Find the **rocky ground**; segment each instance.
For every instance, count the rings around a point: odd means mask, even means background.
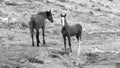
[[[118,0],[67,0],[1,0],[0,3],[0,68],[120,68],[120,53],[119,55],[120,49],[120,23],[120,1]],[[32,47],[31,43],[31,39],[29,29],[28,22],[30,18],[31,14],[34,14],[40,11],[44,11],[48,10],[51,9],[53,14],[54,22],[55,23],[50,23],[47,19],[46,22],[45,36],[46,42],[47,44],[43,46],[42,41],[42,34],[40,29],[40,41],[41,39],[40,47],[34,46],[36,47]],[[72,56],[69,56],[68,52],[64,52],[63,47],[63,41],[61,33],[61,29],[60,14],[62,13],[66,13],[67,15],[67,20],[69,24],[79,23],[82,25],[83,29],[82,37],[81,52],[80,56],[77,55],[78,42],[77,41],[75,37],[72,37],[72,47],[73,51]],[[94,46],[97,49],[98,47],[98,50],[94,50]],[[92,51],[90,50],[93,49]],[[95,51],[94,53],[92,52]]]

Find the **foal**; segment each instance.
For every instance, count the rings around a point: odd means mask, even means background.
[[[61,14],[61,19],[62,27],[62,31],[61,31],[63,36],[64,42],[64,47],[66,52],[66,37],[67,37],[70,50],[70,55],[72,53],[71,44],[70,36],[71,37],[72,36],[76,36],[77,39],[79,43],[78,54],[79,56],[80,52],[80,43],[82,31],[82,28],[80,24],[69,25],[66,20],[66,14],[64,15]]]
[[[32,46],[34,46],[34,39],[33,41],[34,35],[33,37],[34,33],[34,28],[36,30],[36,34],[37,46],[39,47],[40,40],[39,39],[39,29],[42,28],[43,42],[43,44],[47,43],[45,41],[44,35],[45,36],[44,32],[45,26],[45,19],[47,19],[51,22],[53,22],[53,18],[52,15],[51,10],[44,12],[40,12],[31,16],[31,19],[29,23],[31,36],[32,40]]]

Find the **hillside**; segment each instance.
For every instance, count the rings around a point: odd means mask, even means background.
[[[120,57],[120,45],[120,0],[0,0],[0,68],[118,68],[116,67],[120,65],[119,61],[120,61],[119,55]],[[48,10],[52,10],[54,21],[54,23],[50,23],[47,19],[46,21],[45,34],[46,43],[48,43],[44,46],[42,46],[42,33],[40,29],[40,41],[41,39],[40,47],[34,46],[36,47],[32,47],[31,42],[32,44],[29,29],[28,21],[30,21],[31,14],[35,14],[41,11],[46,11]],[[73,51],[72,56],[69,56],[67,51],[64,54],[63,46],[64,48],[61,32],[61,23],[60,16],[61,12],[63,14],[67,13],[67,22],[71,25],[77,23],[81,24],[83,28],[81,49],[81,53],[79,57],[77,54],[78,42],[75,37],[71,38],[72,47]],[[95,54],[94,54],[90,57],[87,55],[93,47],[96,47],[106,52],[104,53],[97,53],[97,57],[95,52]],[[91,58],[89,59],[85,58],[87,57]]]

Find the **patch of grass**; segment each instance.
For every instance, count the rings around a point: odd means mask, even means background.
[[[53,3],[48,0],[45,2],[48,4]]]
[[[97,21],[93,21],[90,23],[100,23]]]
[[[12,68],[8,65],[3,65],[1,66],[0,67],[1,68]]]
[[[49,55],[48,56],[48,57],[53,58],[57,58],[61,59],[60,56],[59,56],[55,54],[51,54]]]
[[[89,0],[89,2],[93,2],[95,1]]]
[[[68,0],[57,0],[61,2],[66,2]]]
[[[4,18],[9,16],[8,15],[8,14],[1,12],[0,13],[0,17]]]
[[[7,39],[11,41],[14,39],[14,36],[12,36]]]
[[[62,62],[62,63],[65,67],[69,67],[70,66],[69,63],[65,62]]]
[[[4,2],[4,0],[0,0],[0,3]]]
[[[120,63],[115,63],[115,68],[120,68]]]
[[[26,23],[22,22],[20,25],[20,28],[23,29],[28,28],[28,25]]]
[[[87,58],[86,59],[88,63],[95,63],[97,59],[98,55],[99,54],[91,53],[87,53],[85,54]]]
[[[32,57],[28,57],[27,60],[32,63],[37,63],[44,64],[44,61],[42,60],[40,60],[36,58]]]
[[[18,6],[19,4],[15,2],[12,2],[6,1],[5,4],[11,6]]]
[[[32,0],[24,0],[27,2],[32,2]]]
[[[51,53],[55,54],[64,55],[66,53],[64,51],[52,50]]]
[[[110,7],[111,6],[107,5],[105,7],[110,9]]]
[[[59,6],[64,10],[67,10],[65,6],[60,4],[55,4]]]
[[[87,7],[87,4],[85,2],[84,4],[80,3],[79,6],[86,7]]]
[[[95,14],[91,11],[89,11],[90,14]]]
[[[99,8],[94,9],[97,11],[101,11],[101,9]]]
[[[107,1],[113,2],[113,0],[109,0]]]

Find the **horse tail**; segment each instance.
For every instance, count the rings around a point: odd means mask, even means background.
[[[31,35],[32,35],[36,32],[34,32],[34,28],[35,24],[33,16],[32,16],[30,21],[29,22],[29,27]]]
[[[76,26],[80,35],[80,40],[83,40],[81,38],[83,37],[81,37],[82,33],[83,30],[81,25],[79,24],[76,25]]]
[[[81,32],[82,32],[82,26],[80,24],[78,25]]]
[[[29,25],[30,33],[32,36],[34,33],[34,28],[31,21],[30,23],[29,21]]]

